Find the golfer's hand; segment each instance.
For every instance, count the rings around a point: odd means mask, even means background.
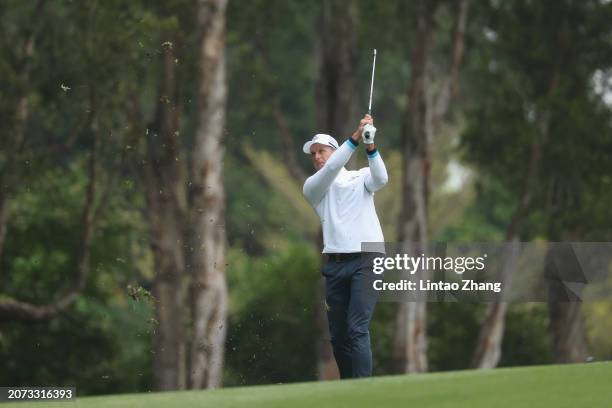
[[[370,115],[366,114],[360,122],[360,127],[362,130],[361,132],[362,136],[362,140],[366,146],[374,146],[374,140],[376,129],[373,125],[373,119]]]
[[[367,114],[360,120],[360,123],[356,132],[360,134],[361,135],[366,124],[374,125],[373,124],[373,118],[371,115]]]
[[[373,124],[373,118],[368,114],[366,114],[360,121],[360,122],[357,128],[351,137],[357,144],[361,140],[364,127],[368,124]]]

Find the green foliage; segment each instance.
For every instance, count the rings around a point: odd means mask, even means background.
[[[5,370],[0,371],[0,383],[16,385],[75,385],[81,394],[138,391],[148,389],[151,379],[151,356],[149,349],[151,326],[147,321],[153,313],[150,305],[129,300],[125,289],[128,283],[142,281],[142,276],[137,264],[131,261],[145,249],[139,241],[143,224],[138,215],[126,210],[121,195],[110,200],[97,225],[92,245],[91,266],[86,289],[67,311],[51,319],[31,324],[14,323],[3,326],[0,341],[0,357],[5,363]],[[37,304],[44,304],[57,298],[75,280],[78,257],[81,249],[79,239],[82,227],[80,216],[84,199],[86,180],[83,162],[75,161],[67,172],[55,169],[43,174],[38,181],[23,187],[12,200],[11,223],[2,264],[3,278],[2,295]],[[146,293],[146,289],[140,287],[140,292]]]
[[[612,149],[610,122],[612,115],[600,96],[594,96],[592,78],[596,71],[609,67],[612,56],[609,40],[609,27],[602,21],[612,16],[611,6],[596,1],[574,2],[557,2],[552,9],[542,2],[519,2],[495,3],[479,11],[483,32],[478,34],[468,54],[467,76],[472,84],[467,111],[468,124],[462,138],[464,156],[485,177],[495,179],[493,186],[498,184],[513,197],[516,208],[528,181],[532,198],[529,218],[523,230],[525,240],[541,234],[553,240],[560,240],[567,231],[572,231],[575,239],[593,233],[592,229],[584,227],[584,223],[593,228],[598,228],[589,221],[595,217],[601,221],[602,211],[592,211],[590,206],[600,200],[602,176],[612,174],[609,157],[604,158],[600,153]],[[530,158],[535,146],[540,149],[535,173],[528,175]],[[518,24],[524,29],[516,30]]]
[[[477,341],[479,327],[478,312],[483,306],[478,304],[457,302],[459,303],[428,303],[427,314],[428,318],[427,322],[428,338],[428,355],[430,371],[441,371],[465,369],[471,365],[472,350]]]
[[[480,177],[476,182],[475,189],[476,198],[464,209],[462,216],[449,223],[435,239],[445,242],[498,242],[504,239],[505,229],[511,218],[514,203],[513,198],[503,187],[500,183],[491,178]]]
[[[238,150],[244,141],[259,148],[280,152],[282,145],[272,115],[272,104],[278,101],[288,119],[297,147],[311,137],[315,121],[314,85],[318,68],[314,53],[315,33],[311,27],[319,7],[317,3],[275,0],[259,0],[244,2],[229,2],[227,14],[228,28],[228,76],[229,80],[227,145],[230,150]],[[308,165],[307,156],[301,155],[304,168]]]
[[[582,304],[582,310],[584,314],[587,334],[589,341],[589,346],[593,357],[597,360],[612,360],[612,345],[609,334],[612,329],[612,303],[608,300],[601,300],[601,301],[585,303]]]
[[[317,332],[315,324],[315,302],[319,302],[318,287],[321,277],[317,255],[309,245],[290,245],[287,250],[256,259],[248,259],[243,252],[238,250],[231,251],[228,255],[227,277],[230,294],[230,310],[227,347],[227,385],[270,383],[316,380],[316,346]]]
[[[382,375],[396,374],[396,366],[393,354],[394,346],[394,335],[397,304],[389,302],[378,302],[375,307],[374,313],[370,325],[371,343],[373,358],[373,375],[377,376]]]
[[[246,163],[242,163],[229,154],[225,157],[224,171],[224,184],[226,188],[226,232],[231,246],[244,248],[249,254],[261,254],[266,250],[262,241],[264,231],[283,228],[282,221],[277,218],[275,213],[271,211],[271,203],[270,196],[274,194],[258,177],[254,177],[253,172]]]
[[[548,309],[546,303],[526,303],[524,304],[511,305],[508,310],[505,323],[506,327],[502,347],[502,354],[499,366],[508,366],[552,364],[553,360],[552,346],[549,334],[549,326]]]
[[[155,302],[155,299],[149,291],[145,289],[141,286],[134,286],[130,284],[127,287],[128,294],[134,301],[144,301]]]

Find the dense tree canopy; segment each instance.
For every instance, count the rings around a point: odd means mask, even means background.
[[[0,320],[0,385],[76,385],[81,395],[153,390],[153,340],[159,323],[154,317],[155,245],[151,240],[147,169],[160,170],[159,162],[178,162],[188,190],[194,180],[189,170],[198,127],[201,42],[206,30],[198,25],[194,1],[42,1],[2,1],[0,9],[0,302],[17,300],[43,306],[60,298],[87,264],[86,284],[74,302],[59,314],[37,321]],[[431,189],[428,218],[431,241],[502,241],[514,219],[523,241],[611,241],[612,161],[612,3],[605,1],[492,1],[471,2],[457,102],[439,121],[431,142]],[[224,377],[226,386],[316,380],[316,311],[319,280],[318,218],[301,196],[301,187],[287,159],[287,142],[295,148],[297,174],[311,174],[310,157],[301,153],[302,143],[317,132],[317,82],[320,60],[321,3],[273,0],[229,1],[226,13],[225,44],[228,93],[224,131],[224,228],[228,248],[224,263],[229,295]],[[410,55],[418,40],[412,18],[417,11],[413,2],[359,0],[357,33],[356,104],[363,113],[367,107],[372,47],[379,50],[373,109],[380,144],[390,175],[389,187],[375,196],[387,241],[396,240],[400,210],[401,128],[406,119],[407,90],[414,71]],[[468,368],[483,311],[482,304],[428,304],[429,359],[431,371]],[[554,362],[545,304],[520,304],[509,310],[500,365],[538,364]],[[432,24],[432,38],[426,70],[428,98],[436,99],[447,76],[457,9],[456,2],[439,0]],[[395,373],[392,352],[395,304],[382,303],[372,323],[376,374]],[[612,324],[609,303],[585,305],[586,333],[596,359],[610,358],[612,343],[601,328]],[[176,152],[161,141],[160,109],[175,116]],[[166,93],[169,73],[175,86]]]

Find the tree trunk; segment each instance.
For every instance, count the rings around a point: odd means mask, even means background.
[[[343,2],[335,0],[323,0],[321,4],[320,27],[320,35],[318,39],[316,53],[319,60],[319,75],[316,86],[317,126],[315,133],[326,133],[332,135],[340,143],[352,133],[358,121],[356,98],[357,47],[358,6],[355,0]],[[319,380],[339,379],[339,374],[332,352],[324,302],[320,299],[322,294],[318,292],[316,302],[317,307],[316,314],[319,336],[317,364]],[[317,247],[322,249],[322,237]],[[325,262],[322,256],[321,263]]]
[[[401,132],[402,153],[404,158],[402,172],[402,207],[400,215],[398,240],[407,244],[405,252],[418,251],[421,246],[426,244],[428,239],[427,216],[427,205],[429,197],[429,190],[431,123],[425,91],[427,56],[431,36],[432,22],[435,6],[429,5],[424,1],[419,1],[416,17],[416,39],[411,58],[412,74],[408,89],[408,103]],[[397,311],[394,344],[394,359],[399,372],[415,373],[427,371],[426,302],[422,301],[400,303]]]
[[[552,336],[554,357],[556,363],[579,363],[587,361],[589,354],[585,331],[585,320],[581,309],[582,303],[578,301],[572,302],[549,302],[550,331]]]
[[[520,234],[520,226],[527,214],[532,201],[533,193],[538,186],[537,183],[542,147],[549,138],[550,120],[551,112],[549,107],[542,107],[538,123],[538,128],[531,145],[529,159],[523,181],[522,191],[518,199],[517,207],[513,214],[507,229],[505,239],[506,243],[518,243]],[[496,367],[500,359],[505,317],[507,306],[499,301],[488,303],[487,311],[481,327],[477,345],[472,362],[472,367],[485,369]],[[554,70],[547,92],[547,97],[551,96],[557,89],[559,81],[558,71]],[[511,271],[505,270],[502,274],[502,286],[505,292],[509,292],[511,287]]]
[[[224,345],[226,333],[227,293],[224,262],[226,237],[224,228],[223,144],[226,97],[225,38],[225,22],[226,0],[198,0],[198,25],[202,32],[199,60],[200,80],[198,102],[198,122],[193,153],[190,193],[190,212],[189,217],[192,278],[191,289],[191,301],[193,325],[192,329],[190,365],[190,388],[216,388],[222,385]]]
[[[319,289],[317,292],[317,297],[315,303],[315,315],[317,327],[319,331],[317,346],[317,362],[318,376],[319,380],[326,380],[339,379],[339,370],[334,357],[331,345],[331,336],[329,330],[329,324],[327,316],[327,311],[325,305],[325,279],[322,275],[319,281]],[[323,248],[323,240],[322,229],[319,229],[317,236],[316,249]],[[323,265],[326,261],[324,256],[321,256],[321,265]]]
[[[319,282],[315,312],[315,316],[317,327],[319,331],[319,336],[317,344],[317,370],[319,380],[339,379],[339,372],[330,343],[330,338],[328,322],[325,306],[325,279],[321,278]]]
[[[570,243],[553,243],[548,252],[545,273],[548,289],[549,329],[552,341],[554,359],[556,363],[578,363],[587,361],[589,353],[586,337],[584,316],[581,309],[582,303],[580,296],[581,290],[577,293],[568,293],[564,281],[581,282],[583,277],[581,265]],[[575,242],[577,233],[564,236]]]
[[[505,325],[505,316],[507,309],[507,302],[496,301],[489,304],[484,321],[481,326],[478,341],[478,346],[473,357],[472,366],[476,368],[495,368],[501,357],[501,347]],[[516,234],[507,242],[503,249],[503,255],[498,276],[496,281],[503,282],[502,285],[504,289],[503,293],[507,292],[511,286],[511,280],[518,256],[519,242]]]
[[[157,324],[153,339],[154,348],[153,367],[154,389],[159,390],[174,390],[186,388],[185,371],[185,338],[183,317],[185,313],[185,264],[182,249],[182,230],[183,224],[180,203],[184,201],[185,192],[180,188],[185,185],[182,170],[182,162],[175,160],[179,155],[179,141],[175,133],[178,129],[178,116],[175,103],[175,66],[172,50],[166,50],[162,58],[162,78],[154,128],[148,134],[149,171],[146,179],[148,216],[151,235],[151,243],[154,256],[155,276],[153,291],[156,302],[155,313]]]
[[[457,5],[455,27],[453,32],[452,47],[448,76],[437,96],[428,90],[427,81],[428,54],[432,32],[433,18],[438,5],[436,1],[430,2],[421,1],[416,4],[416,39],[411,59],[412,73],[408,91],[408,104],[402,131],[402,148],[404,155],[402,179],[402,210],[399,222],[399,240],[406,243],[405,252],[412,252],[416,255],[424,251],[429,238],[427,214],[429,196],[431,155],[430,146],[434,134],[441,126],[444,117],[451,111],[452,103],[458,96],[459,71],[464,53],[464,40],[467,20],[469,0],[460,0]],[[396,315],[396,330],[394,342],[394,354],[398,371],[403,372],[415,373],[427,371],[426,298],[418,301],[400,304]]]
[[[5,192],[1,190],[4,188],[0,186],[0,290],[3,285],[2,262],[3,253],[4,245],[6,234],[8,227],[8,209],[9,204],[8,199]]]
[[[294,138],[289,127],[288,121],[281,107],[279,100],[275,97],[272,103],[272,111],[275,123],[278,129],[283,147],[283,158],[288,171],[291,176],[301,188],[307,177],[300,164],[296,153],[302,150],[297,148],[293,142]]]
[[[501,357],[501,351],[507,306],[505,302],[497,300],[488,304],[486,314],[481,326],[476,349],[472,361],[472,368],[488,369],[496,367]],[[533,140],[528,168],[525,175],[523,191],[518,201],[518,205],[513,215],[506,232],[505,242],[518,244],[519,240],[519,230],[531,201],[532,192],[535,187],[535,183],[541,152],[541,138],[537,135]],[[508,264],[504,263],[500,276],[500,281],[505,292],[510,292],[512,269],[504,267]],[[548,133],[548,123],[542,128]],[[548,122],[548,115],[546,114],[544,120]],[[506,257],[505,259],[509,262],[512,260]]]
[[[357,125],[358,115],[356,80],[358,55],[364,53],[358,49],[357,28],[359,24],[359,17],[357,1],[353,0],[342,2],[335,0],[323,0],[322,4],[320,36],[316,45],[319,62],[319,76],[316,86],[317,120],[318,132],[330,134],[341,143],[346,138],[350,136]],[[363,110],[365,114],[365,101]]]

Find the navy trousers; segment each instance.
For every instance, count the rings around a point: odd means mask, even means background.
[[[362,253],[358,258],[342,261],[327,260],[322,270],[326,281],[325,288],[326,306],[333,353],[338,366],[341,378],[371,377],[372,371],[372,356],[369,329],[369,325],[377,299],[377,293],[372,287],[372,283],[376,276],[380,279],[380,275],[374,275],[372,271],[374,253]]]

